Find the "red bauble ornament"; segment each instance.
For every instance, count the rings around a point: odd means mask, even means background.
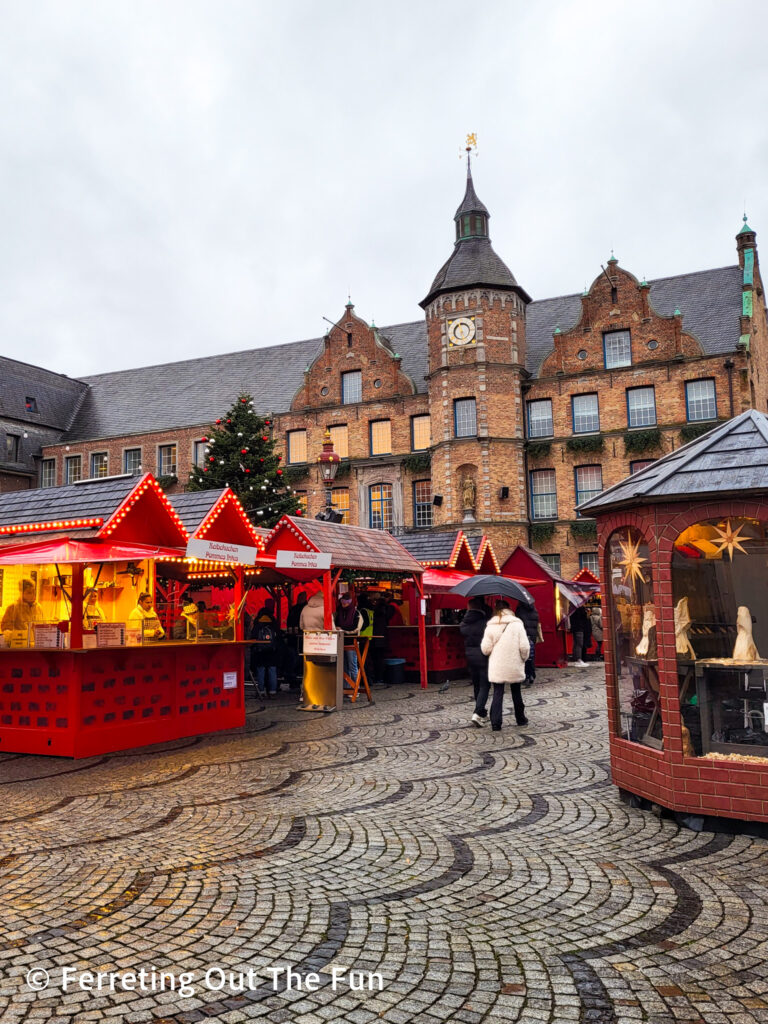
[[[241,448],[241,454],[246,455],[248,450],[247,448],[243,448],[242,450]]]
[[[215,420],[216,424],[221,424],[222,422],[222,420],[220,419]]]
[[[277,476],[278,475],[282,475],[283,471],[282,470],[278,468],[276,471]]]
[[[268,441],[268,437],[266,436],[262,436],[262,441],[266,442]]]
[[[265,421],[265,425],[270,425],[270,422],[272,421],[266,420]]]
[[[201,443],[205,443],[209,440],[208,439],[207,437],[203,437],[201,440]]]
[[[210,462],[214,462],[215,461],[215,457],[212,456],[208,458]]]
[[[277,461],[281,461],[282,457],[281,455],[277,455],[276,457]]]
[[[248,401],[244,398],[241,398],[241,403],[246,404],[247,402]]]
[[[250,469],[246,468],[244,471],[245,473],[250,474]]]
[[[227,423],[230,424],[232,423],[231,419],[227,419]]]
[[[260,458],[260,463],[263,463],[265,461],[264,458]]]
[[[209,471],[208,467],[204,467],[203,470],[203,472],[207,472]]]
[[[295,513],[297,517],[298,516],[302,516],[303,513],[301,508],[298,508]]]

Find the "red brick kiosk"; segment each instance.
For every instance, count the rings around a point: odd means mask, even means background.
[[[624,793],[675,812],[681,822],[694,828],[732,827],[716,819],[768,822],[768,592],[768,417],[751,409],[675,451],[578,508],[597,520],[603,587],[604,645],[613,779]]]
[[[0,751],[83,757],[244,725],[242,657],[236,608],[227,623],[210,629],[192,614],[167,629],[159,618],[156,567],[183,577],[188,573],[187,553],[188,531],[152,475],[89,481],[65,487],[0,495]],[[150,611],[140,610],[141,595],[146,595]],[[242,593],[242,566],[235,593]]]

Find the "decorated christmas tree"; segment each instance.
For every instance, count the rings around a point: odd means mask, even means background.
[[[271,435],[271,421],[260,416],[254,411],[252,397],[243,393],[224,416],[216,421],[207,436],[202,439],[207,445],[204,465],[192,468],[187,489],[193,491],[230,487],[240,500],[254,524],[266,527],[272,527],[283,514],[302,515],[302,511],[290,487],[283,482],[282,456],[275,452],[276,442]]]

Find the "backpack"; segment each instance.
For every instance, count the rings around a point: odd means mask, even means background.
[[[275,647],[276,637],[276,633],[272,624],[268,622],[259,622],[256,624],[255,639],[265,645],[271,647]]]

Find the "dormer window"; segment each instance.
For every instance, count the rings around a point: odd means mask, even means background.
[[[472,237],[485,237],[487,234],[487,217],[480,213],[467,213],[457,218],[456,223],[456,232],[457,240]]]
[[[38,411],[36,399],[33,397],[25,397],[25,410],[28,412],[37,413]]]

